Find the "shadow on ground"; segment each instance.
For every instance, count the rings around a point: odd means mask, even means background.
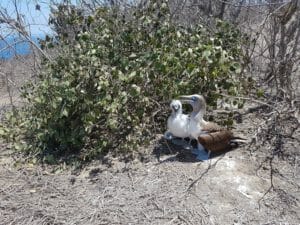
[[[188,144],[190,140],[188,139],[182,140],[181,138],[180,143],[181,144],[175,144],[171,141],[166,139],[163,136],[159,138],[158,139],[153,149],[153,153],[157,159],[159,163],[162,163],[172,161],[176,161],[188,163],[191,163],[202,162],[196,158],[196,155],[191,152],[191,147],[196,149],[197,145],[197,144],[196,140],[192,140],[190,145]],[[231,151],[236,149],[237,145],[236,147],[226,151],[215,153],[211,153],[210,158],[211,159],[221,156]]]

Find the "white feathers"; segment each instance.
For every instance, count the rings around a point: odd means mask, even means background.
[[[197,139],[201,133],[203,133],[202,129],[198,120],[191,116],[190,119],[189,127],[188,132],[191,137],[197,140]]]
[[[172,114],[169,116],[167,124],[168,130],[165,134],[165,139],[172,140],[173,144],[185,146],[185,149],[191,149],[193,154],[197,155],[197,160],[208,160],[209,156],[202,145],[198,142],[198,147],[192,151],[193,147],[191,144],[191,139],[197,139],[200,134],[205,133],[202,129],[198,119],[203,120],[202,117],[199,118],[192,113],[191,115],[183,114],[182,111],[182,105],[181,101],[177,100],[172,100],[170,107],[172,110]],[[190,138],[190,142],[186,144],[183,139],[182,142],[177,141],[172,137],[186,138]]]
[[[189,126],[190,120],[188,115],[182,113],[182,105],[180,101],[178,100],[172,100],[170,106],[172,110],[172,112],[168,119],[168,120],[167,124],[168,130],[172,135],[176,137],[185,138],[190,136],[189,131]]]
[[[189,116],[190,116],[189,133],[190,137],[191,137],[197,140],[199,136],[199,135],[203,133],[203,131],[202,124],[203,126],[206,122],[203,120],[203,116],[205,112],[206,104],[206,103],[203,97],[199,95],[186,95],[184,96],[180,96],[180,98],[181,102],[190,104],[193,108],[193,110]]]

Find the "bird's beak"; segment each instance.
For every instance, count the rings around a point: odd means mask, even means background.
[[[184,96],[179,96],[179,100],[184,103],[188,103],[191,104],[192,102],[192,95],[182,95]]]

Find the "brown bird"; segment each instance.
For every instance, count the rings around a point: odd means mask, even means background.
[[[207,158],[209,158],[210,152],[216,153],[225,151],[231,149],[234,144],[236,145],[237,143],[246,142],[246,139],[235,137],[231,131],[212,122],[205,121],[203,117],[206,111],[206,101],[202,95],[193,94],[195,95],[182,96],[181,95],[179,99],[184,103],[188,103],[193,106],[193,110],[190,115],[190,121],[189,130],[190,136],[198,141],[198,149],[194,153],[199,155],[201,151],[203,156],[205,148],[208,152]]]

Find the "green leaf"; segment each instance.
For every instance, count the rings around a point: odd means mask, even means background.
[[[63,109],[61,114],[64,116],[68,117],[69,114],[67,109],[65,108]]]
[[[6,133],[5,129],[1,127],[0,128],[0,136],[4,136]]]
[[[211,51],[209,50],[205,50],[204,52],[203,50],[202,57],[207,58],[211,55]]]
[[[22,150],[23,148],[22,144],[17,142],[18,143],[14,143],[14,148],[18,151]]]
[[[241,71],[242,69],[240,64],[236,63],[235,62],[234,67],[236,73],[241,73]]]
[[[38,103],[42,103],[42,99],[40,97],[36,97],[35,96],[34,101]]]
[[[257,93],[257,97],[259,97],[259,98],[264,96],[264,90],[262,89],[258,89],[256,95]]]
[[[132,53],[129,57],[129,58],[133,59],[131,58],[136,58],[138,56],[134,53]]]
[[[130,80],[131,79],[135,77],[136,77],[137,73],[136,71],[132,71],[129,75]]]

